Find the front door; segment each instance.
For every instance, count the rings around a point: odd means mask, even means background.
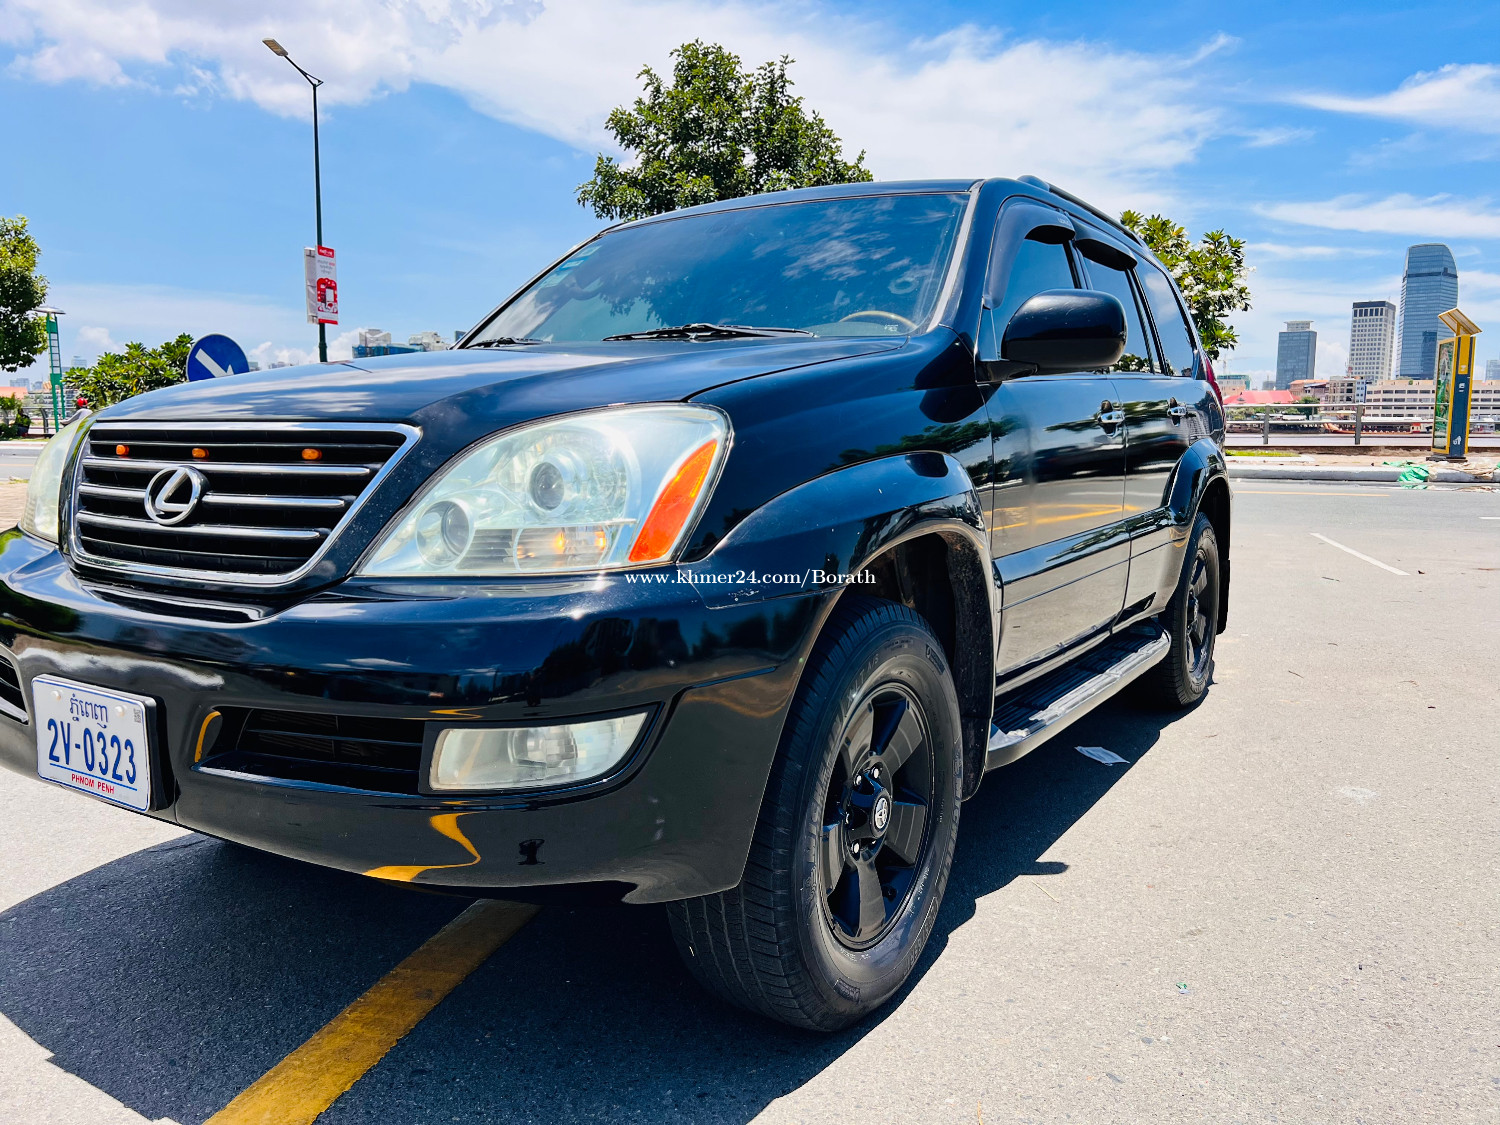
[[[989,403],[994,441],[991,548],[1003,592],[1003,614],[997,668],[1001,674],[1044,660],[1115,621],[1123,604],[1128,564],[1128,539],[1123,530],[1124,432],[1117,394],[1109,376],[1090,372],[1008,378],[997,387]],[[1076,287],[1075,267],[1067,245],[1073,228],[1068,218],[1025,200],[1001,215],[992,260],[980,346],[980,360],[993,359],[1010,317],[1025,300],[1041,291]]]

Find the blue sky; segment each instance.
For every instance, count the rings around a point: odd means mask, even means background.
[[[798,89],[880,178],[1038,173],[1109,209],[1162,209],[1197,232],[1218,226],[1249,241],[1255,309],[1236,318],[1242,339],[1228,369],[1262,378],[1274,367],[1275,333],[1286,318],[1315,320],[1321,375],[1343,371],[1351,300],[1397,298],[1404,248],[1414,241],[1447,241],[1459,262],[1462,307],[1491,331],[1480,339],[1480,359],[1500,356],[1500,6],[1138,3],[708,3],[692,0],[266,0],[250,6],[212,0],[0,0],[0,118],[30,124],[31,150],[0,163],[0,213],[29,216],[63,321],[63,354],[88,358],[129,341],[226,330],[263,361],[309,358],[316,339],[302,312],[301,248],[313,241],[307,86],[259,41],[273,35],[325,83],[322,100],[325,241],[338,250],[342,318],[333,352],[346,355],[353,329],[378,326],[396,335],[466,328],[537,267],[602,225],[572,199],[608,141],[602,122],[611,107],[634,96],[641,64],[666,67],[671,46],[696,37],[723,42],[752,63],[791,53]]]

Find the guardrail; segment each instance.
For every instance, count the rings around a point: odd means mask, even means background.
[[[1355,404],[1332,406],[1321,403],[1276,403],[1226,407],[1226,432],[1231,433],[1261,433],[1262,445],[1269,445],[1272,432],[1350,436],[1354,445],[1361,445],[1366,433],[1429,435],[1432,430],[1434,411],[1432,407],[1405,408],[1382,404]],[[1493,434],[1500,430],[1500,414],[1474,414],[1470,421],[1470,435]]]

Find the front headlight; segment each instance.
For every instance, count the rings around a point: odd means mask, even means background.
[[[728,447],[729,430],[722,413],[691,404],[612,408],[553,419],[501,434],[469,450],[433,479],[421,495],[384,533],[360,572],[368,576],[490,576],[577,573],[670,561],[705,502]]]
[[[37,537],[56,543],[59,537],[59,520],[60,498],[63,474],[86,418],[80,418],[62,428],[46,443],[34,464],[19,525],[25,531]]]

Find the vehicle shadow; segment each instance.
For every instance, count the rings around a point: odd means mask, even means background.
[[[201,1123],[298,1045],[463,907],[464,901],[411,892],[192,836],[133,854],[34,897],[0,915],[0,1013],[54,1055],[52,1061],[151,1120]],[[846,1032],[827,1037],[797,1032],[724,1006],[703,994],[680,967],[659,909],[548,907],[321,1118],[319,1123],[634,1121],[743,1123],[823,1070],[890,1015],[891,1007]],[[949,934],[973,915],[978,900],[1021,876],[1054,874],[1062,866],[1039,858],[1153,746],[1170,717],[1113,704],[1084,719],[1054,742],[992,776],[963,810],[959,848],[938,926],[909,990],[940,957]],[[1073,751],[1076,745],[1105,745],[1130,763],[1106,767]]]

